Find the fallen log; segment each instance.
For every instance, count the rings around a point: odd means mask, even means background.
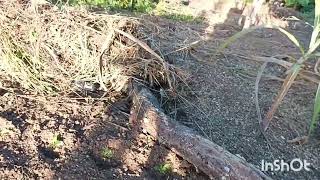
[[[200,135],[191,129],[168,118],[161,109],[157,100],[150,90],[138,85],[134,85],[132,92],[133,104],[130,115],[130,123],[134,130],[141,130],[148,133],[159,141],[159,142],[167,147],[192,164],[211,178],[234,179],[244,179],[248,180],[271,179],[255,167],[239,157],[232,154],[218,145]]]

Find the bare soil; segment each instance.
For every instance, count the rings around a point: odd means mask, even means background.
[[[164,100],[163,106],[172,117],[182,123],[199,131],[204,136],[235,154],[240,156],[261,169],[261,161],[270,162],[277,160],[283,160],[288,163],[295,158],[311,162],[311,171],[265,172],[275,179],[320,179],[320,161],[319,157],[320,147],[318,135],[314,137],[308,144],[290,143],[290,140],[307,135],[313,109],[313,101],[316,90],[316,84],[299,77],[296,84],[290,90],[273,120],[264,137],[261,130],[255,104],[255,83],[257,74],[262,63],[249,58],[253,56],[271,57],[287,55],[295,58],[299,57],[299,51],[286,36],[275,30],[269,29],[257,30],[241,38],[227,48],[223,54],[216,54],[215,49],[230,36],[242,30],[238,23],[242,11],[231,8],[227,14],[211,12],[206,14],[207,21],[199,24],[195,23],[184,24],[180,23],[171,24],[160,20],[161,28],[173,26],[178,27],[172,30],[167,28],[160,37],[171,37],[156,39],[162,43],[174,39],[185,46],[178,52],[171,53],[170,49],[166,49],[162,54],[170,54],[173,63],[189,74],[188,85],[181,85],[175,99],[171,98]],[[278,91],[286,74],[286,69],[278,65],[269,63],[259,86],[259,101],[263,118],[266,113]],[[292,33],[307,47],[312,31],[311,27],[302,21],[286,21],[284,18],[297,14],[294,10],[274,7],[272,13],[277,16],[265,18],[269,21],[284,27]],[[195,43],[200,39],[201,43]],[[293,62],[287,59],[282,60]]]
[[[177,156],[169,150],[159,145],[149,136],[145,134],[132,134],[128,124],[129,102],[125,99],[109,105],[109,101],[98,101],[86,102],[83,100],[64,100],[59,103],[55,102],[51,102],[45,99],[32,99],[19,96],[5,91],[1,91],[2,95],[0,100],[1,104],[0,123],[1,127],[0,136],[1,153],[0,159],[1,163],[0,170],[0,179],[122,179],[193,179],[205,176],[196,172],[192,165]],[[172,171],[167,173],[162,173],[156,168],[164,163],[170,164]],[[102,155],[103,150],[107,148],[112,151],[112,156],[107,158]],[[58,136],[61,143],[54,146],[54,137]]]
[[[164,95],[158,98],[168,115],[180,122],[198,131],[204,136],[260,168],[262,160],[271,162],[277,159],[289,162],[296,157],[311,163],[311,171],[291,172],[265,172],[275,179],[319,179],[320,175],[319,139],[304,145],[288,143],[289,140],[306,135],[312,114],[312,105],[316,85],[301,78],[289,92],[266,134],[266,139],[261,133],[255,108],[254,89],[255,77],[262,63],[245,58],[251,55],[267,56],[286,55],[297,57],[299,52],[285,36],[274,30],[267,29],[254,32],[246,36],[229,47],[224,54],[216,55],[214,50],[227,38],[242,29],[238,24],[241,11],[236,9],[220,12],[210,9],[203,9],[200,14],[206,17],[205,22],[180,22],[157,17],[145,17],[155,25],[150,30],[149,45],[159,44],[151,48],[158,50],[168,61],[177,66],[189,76],[187,84],[181,83],[177,92],[164,89]],[[40,98],[23,91],[14,93],[1,89],[0,94],[0,179],[209,179],[186,161],[158,143],[145,133],[132,134],[128,121],[131,100],[122,95],[104,100],[91,98],[69,99]],[[260,105],[264,116],[277,92],[285,75],[285,69],[273,64],[269,64],[265,73],[279,79],[262,78],[259,88]],[[288,29],[300,38],[303,44],[307,44],[312,29],[302,22],[289,22],[274,18],[275,23],[289,25]],[[164,163],[172,166],[172,172],[160,173],[157,167]],[[108,158],[102,156],[103,149],[110,149],[113,155]],[[196,8],[199,4],[194,1],[188,6]],[[54,138],[59,136],[59,145],[54,145]],[[216,4],[220,8],[229,6],[222,4]],[[3,84],[4,87],[12,87],[12,84]],[[282,11],[275,14],[289,15]]]

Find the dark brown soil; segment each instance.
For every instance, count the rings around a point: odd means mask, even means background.
[[[179,157],[166,148],[159,145],[149,136],[143,133],[133,136],[128,123],[128,115],[130,106],[128,100],[123,100],[109,105],[108,101],[96,101],[91,99],[92,102],[86,102],[83,100],[64,100],[59,103],[43,99],[32,100],[30,95],[23,97],[7,92],[3,91],[0,100],[0,159],[1,163],[0,170],[0,179],[144,179],[192,179],[205,176],[198,174],[190,164]],[[156,168],[163,164],[170,164],[172,172],[162,173]],[[111,157],[105,157],[101,154],[106,148],[112,151]],[[59,144],[53,139],[58,136]]]
[[[169,115],[180,122],[200,132],[204,136],[260,168],[262,159],[268,162],[278,159],[290,162],[294,157],[311,162],[311,171],[291,172],[265,172],[275,179],[320,179],[319,139],[315,138],[314,142],[303,145],[288,143],[289,140],[306,135],[312,114],[313,99],[316,85],[303,79],[292,88],[272,122],[266,134],[266,138],[262,136],[255,109],[254,92],[255,76],[262,63],[242,58],[251,55],[268,56],[283,55],[298,56],[298,49],[280,33],[269,29],[256,31],[246,36],[229,47],[224,54],[216,55],[214,50],[227,38],[242,29],[237,24],[241,11],[234,9],[222,13],[208,8],[201,13],[207,20],[201,23],[180,22],[156,17],[148,18],[154,23],[156,31],[150,31],[150,45],[183,71],[189,75],[188,86],[182,83],[177,92],[166,91],[160,100]],[[0,89],[0,179],[198,179],[209,179],[188,163],[144,133],[133,134],[128,123],[130,101],[124,97],[110,98],[102,100],[90,98],[70,99],[45,99],[22,92],[13,93]],[[280,81],[263,78],[259,86],[260,105],[264,116],[281,84]],[[307,45],[311,29],[302,22],[293,22],[294,28],[287,27],[303,41]],[[285,70],[277,65],[269,64],[265,74],[284,78]],[[160,173],[158,166],[169,163],[172,171],[165,173]],[[191,6],[210,7],[192,0]],[[289,23],[275,18],[274,23],[282,25]],[[112,152],[108,158],[101,154],[106,150]],[[193,45],[189,44],[201,40]],[[153,47],[154,43],[160,46]],[[220,8],[225,6],[218,4]]]

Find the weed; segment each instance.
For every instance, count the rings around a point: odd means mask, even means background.
[[[172,172],[172,166],[168,163],[164,163],[156,166],[155,167],[154,169],[161,174],[170,174],[168,173]]]
[[[123,9],[135,11],[140,12],[149,12],[154,9],[155,5],[156,2],[153,0],[70,0],[69,3],[71,5],[82,5],[92,7],[98,7],[113,10],[118,10]]]
[[[305,20],[311,24],[312,24],[312,23],[314,20],[314,16],[315,12],[314,3],[313,4],[309,4],[308,6],[302,8],[301,12],[302,12],[303,19]]]
[[[292,6],[297,8],[301,7],[305,7],[304,8],[309,6],[309,5],[313,3],[314,5],[314,0],[285,0],[286,7],[287,6],[291,6],[292,8]]]
[[[61,147],[63,144],[63,139],[61,135],[59,134],[57,135],[55,135],[52,140],[52,141],[49,146],[50,147],[53,149],[55,149]]]
[[[313,0],[286,0],[285,3],[285,5],[289,7],[293,7],[298,10],[302,12],[302,15],[305,20],[311,23],[312,22],[314,17],[315,1]]]
[[[272,27],[277,29],[284,34],[300,49],[301,53],[301,57],[295,61],[295,62],[290,68],[287,76],[277,96],[269,110],[265,118],[261,122],[264,131],[268,128],[270,121],[272,120],[275,113],[288,91],[299,73],[302,69],[305,62],[315,57],[320,57],[320,53],[316,51],[320,44],[320,1],[315,1],[315,17],[313,30],[310,42],[308,48],[303,47],[299,42],[295,36],[283,29],[279,27],[273,26]],[[319,120],[320,110],[320,82],[316,94],[313,115],[309,129],[308,136],[309,134],[309,138],[313,133],[317,125]],[[252,31],[262,27],[254,27],[243,31],[236,34],[230,38],[223,44],[219,47],[218,51],[222,50],[226,47],[232,42],[238,39],[244,35]],[[318,71],[315,64],[315,74]]]
[[[102,149],[100,153],[101,156],[104,160],[111,159],[114,155],[113,151],[107,147],[106,147]]]

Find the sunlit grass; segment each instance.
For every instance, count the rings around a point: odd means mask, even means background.
[[[1,75],[7,77],[19,85],[23,88],[38,94],[54,96],[60,94],[66,95],[75,91],[72,82],[79,81],[98,83],[103,87],[105,91],[125,91],[130,79],[134,78],[149,82],[152,84],[167,83],[172,84],[171,80],[174,79],[174,67],[170,66],[150,48],[146,52],[146,44],[136,38],[127,39],[129,34],[131,37],[139,36],[137,29],[138,23],[137,19],[123,16],[105,14],[105,15],[91,13],[84,9],[74,9],[67,6],[61,11],[56,8],[36,9],[38,10],[26,9],[22,5],[12,1],[7,1],[0,5],[0,71]],[[154,53],[151,57],[148,54],[148,60],[144,58],[147,53]],[[119,32],[127,33],[126,37]],[[140,35],[145,36],[140,31]]]
[[[169,4],[164,1],[160,1],[157,5],[155,9],[153,10],[153,14],[164,17],[170,19],[181,21],[185,21],[189,22],[192,21],[197,22],[201,22],[205,19],[204,18],[195,16],[191,9],[189,7],[185,6],[173,6]]]
[[[130,10],[140,12],[149,12],[153,10],[156,4],[157,3],[153,0],[70,0],[68,1],[69,5],[78,6],[86,6],[90,8],[91,7],[97,7],[105,9],[114,10]],[[63,4],[67,2],[67,1],[52,0],[53,3]]]

